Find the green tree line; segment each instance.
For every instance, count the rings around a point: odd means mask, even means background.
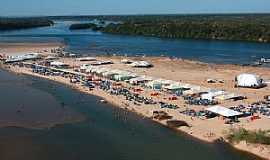
[[[102,29],[102,32],[108,33],[119,34],[137,35],[158,37],[163,38],[177,38],[200,39],[229,40],[251,41],[260,42],[270,42],[270,15],[236,16],[209,16],[184,16],[180,17],[174,16],[170,16],[166,18],[166,16],[152,16],[128,18],[122,23],[109,25]]]
[[[23,29],[39,27],[50,26],[54,24],[55,23],[51,20],[43,18],[0,18],[0,30],[10,30]]]

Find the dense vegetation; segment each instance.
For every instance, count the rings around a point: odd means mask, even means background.
[[[127,18],[123,23],[117,24],[111,24],[101,30],[106,33],[123,34],[136,35],[151,36],[165,38],[179,38],[202,39],[231,40],[255,41],[258,42],[270,42],[270,15],[238,16],[209,16],[184,16],[180,17],[174,16],[168,16],[166,19],[164,16],[158,17],[153,16],[151,17],[141,17]]]
[[[0,18],[0,30],[8,30],[25,29],[30,28],[41,27],[50,26],[54,24],[53,21],[45,18]]]
[[[206,14],[204,15],[141,15],[119,16],[116,15],[112,16],[81,16],[75,17],[71,16],[67,17],[48,17],[52,19],[63,20],[69,20],[74,18],[84,20],[92,20],[96,19],[104,21],[112,21],[121,22],[123,23],[113,24],[109,25],[104,28],[97,28],[106,33],[151,36],[165,38],[178,38],[201,39],[231,40],[253,41],[258,42],[270,42],[270,14],[220,14],[218,15]]]
[[[96,30],[98,30],[102,29],[95,24],[93,23],[77,23],[75,24],[70,25],[69,29],[72,30],[89,29]]]
[[[93,23],[74,24],[70,26],[70,30],[79,29],[86,29],[99,30],[106,33],[151,36],[163,38],[177,38],[200,39],[230,40],[252,41],[259,42],[270,42],[270,14],[220,14],[218,15],[207,14],[203,15],[135,15],[119,16],[115,15],[107,16],[60,16],[46,17],[24,18],[0,18],[0,30],[22,29],[36,27],[48,26],[53,24],[53,20],[76,20],[88,21],[96,20],[105,21],[122,22],[120,23],[110,24],[103,28]]]
[[[256,131],[249,131],[245,129],[241,128],[242,129],[237,129],[231,130],[227,137],[229,141],[235,143],[233,142],[239,143],[241,141],[246,141],[248,143],[254,143],[261,144],[270,145],[270,131],[264,131],[260,130]]]

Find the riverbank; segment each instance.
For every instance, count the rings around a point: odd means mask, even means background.
[[[124,57],[97,57],[98,60],[110,60],[114,62],[114,64],[104,67],[107,67],[129,71],[139,74],[155,77],[170,79],[202,86],[220,89],[245,95],[249,99],[241,101],[226,101],[221,104],[225,106],[230,106],[240,104],[249,104],[256,101],[263,100],[263,96],[269,92],[269,87],[260,89],[259,91],[251,89],[237,89],[233,87],[234,83],[233,80],[235,75],[244,72],[251,72],[259,74],[265,79],[270,79],[269,70],[270,69],[264,68],[244,67],[231,65],[212,65],[185,60],[154,57],[147,57],[143,58],[133,57],[129,57],[130,59],[137,60],[146,60],[152,63],[154,67],[149,69],[135,68],[119,63],[119,61]],[[116,106],[135,112],[147,118],[152,118],[153,114],[153,111],[165,111],[175,119],[185,121],[192,126],[190,127],[181,127],[176,130],[182,131],[192,136],[208,142],[212,142],[221,138],[225,139],[224,131],[229,129],[233,126],[224,124],[224,120],[219,118],[209,119],[192,118],[188,116],[179,113],[179,111],[187,109],[187,107],[196,110],[206,107],[193,105],[187,106],[182,99],[173,102],[173,101],[168,100],[168,94],[163,94],[152,99],[159,100],[164,100],[165,102],[177,104],[180,108],[176,110],[170,109],[162,109],[157,105],[142,105],[138,106],[133,103],[128,101],[122,96],[111,95],[98,88],[90,91],[88,87],[77,84],[70,83],[69,79],[59,76],[45,76],[37,73],[33,73],[31,69],[15,66],[10,66],[9,70],[16,73],[29,74],[27,75],[36,76],[59,82],[70,86],[82,92],[101,97],[105,99]],[[261,118],[253,122],[248,122],[247,119],[240,119],[240,123],[232,125],[235,127],[243,127],[249,129],[269,129],[269,119],[262,116]],[[270,151],[268,146],[259,145],[265,149],[256,150],[257,145],[249,144],[249,147],[254,148],[254,150],[247,149],[248,151],[265,158],[269,158]],[[61,58],[60,61],[70,64],[72,68],[86,62],[79,62],[71,58]],[[224,83],[210,84],[206,82],[207,78],[215,78],[224,80]],[[235,147],[242,150],[247,150],[245,145],[235,145]],[[153,91],[149,90],[145,90],[143,95],[148,96]],[[167,125],[166,120],[158,121],[160,120],[154,120],[163,125]]]
[[[49,50],[56,48],[65,46],[64,45],[64,44],[59,42],[59,43],[54,42],[52,43],[47,42],[41,43],[40,42],[34,43],[10,43],[6,42],[6,43],[1,42],[0,45],[0,54],[11,55],[16,55],[23,54],[27,52],[33,52],[42,53],[42,55],[46,55],[51,54],[51,51]]]

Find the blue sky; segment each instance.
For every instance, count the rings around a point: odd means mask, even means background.
[[[0,0],[0,16],[27,16],[50,15],[90,15],[113,14],[160,14],[165,13],[169,14],[180,13],[180,14],[184,13],[188,14],[193,13],[225,13],[262,12],[266,12],[270,13],[270,0]]]

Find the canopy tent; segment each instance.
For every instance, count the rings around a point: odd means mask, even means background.
[[[38,53],[26,53],[28,54],[21,55],[24,60],[31,60],[40,58],[42,56]]]
[[[92,57],[83,57],[79,58],[76,58],[77,61],[96,61],[96,58]]]
[[[184,88],[179,84],[177,83],[173,83],[169,85],[164,87],[164,89],[169,90],[180,90]]]
[[[125,73],[123,74],[117,74],[112,77],[113,80],[119,81],[123,81],[128,80],[132,78],[135,78],[136,76],[132,74]]]
[[[95,67],[90,64],[84,64],[80,65],[80,68],[85,69],[94,68],[92,67]]]
[[[17,53],[20,55],[15,55],[7,56],[6,61],[5,59],[5,63],[9,63],[22,61],[27,60],[33,60],[41,58],[41,55],[38,53],[19,53],[21,54]]]
[[[145,85],[148,87],[154,90],[161,90],[162,86],[162,83],[161,82],[157,80],[154,80],[149,82]]]
[[[220,100],[224,100],[235,99],[239,99],[244,96],[232,93],[225,93],[221,95],[215,97],[215,99]]]
[[[241,115],[244,114],[239,112],[226,108],[227,107],[217,106],[212,106],[214,107],[210,107],[206,109],[208,111],[222,116],[227,117],[232,117]]]
[[[213,100],[216,96],[219,96],[225,94],[225,92],[221,90],[210,90],[209,92],[201,95],[201,99]]]
[[[191,95],[196,94],[205,93],[209,92],[209,89],[204,87],[197,86],[189,85],[190,89],[183,92],[184,95]]]
[[[148,62],[144,61],[136,61],[130,64],[132,67],[152,67],[153,65]]]
[[[263,80],[258,76],[254,74],[250,74],[244,73],[239,75],[235,78],[236,82],[236,86],[238,87],[242,87],[257,88],[261,87],[265,84],[263,84]]]
[[[70,66],[69,65],[62,62],[56,61],[54,61],[50,63],[51,66],[59,68],[64,67]]]
[[[131,60],[127,59],[123,59],[122,58],[121,63],[126,64],[131,64],[133,62]]]

